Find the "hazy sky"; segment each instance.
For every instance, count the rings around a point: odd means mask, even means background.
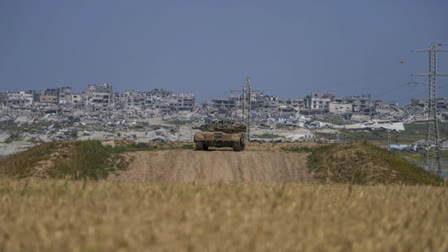
[[[428,72],[428,57],[426,53],[410,53],[412,49],[426,48],[433,42],[443,42],[443,48],[448,48],[448,0],[359,0],[341,1],[328,0],[254,1],[234,0],[206,1],[182,0],[178,1],[164,0],[120,1],[110,0],[44,1],[0,0],[0,91],[50,88],[70,85],[77,93],[82,91],[90,84],[110,82],[116,91],[164,88],[179,92],[196,94],[199,100],[228,97],[228,90],[241,88],[246,74],[251,77],[253,88],[281,97],[302,97],[312,92],[328,92],[344,96],[370,93],[375,98],[391,102],[407,103],[411,98],[427,96],[427,78],[421,77],[412,79],[409,74]],[[439,72],[448,73],[448,53],[439,53]],[[439,92],[445,98],[448,94],[448,78],[440,77]],[[409,81],[417,81],[417,84],[407,85]]]

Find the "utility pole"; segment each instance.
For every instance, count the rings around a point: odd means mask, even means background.
[[[247,137],[250,142],[250,136],[251,116],[251,100],[252,92],[250,82],[250,78],[251,77],[247,76],[244,83],[243,88],[243,120],[244,122],[247,126]]]
[[[251,117],[251,103],[252,93],[262,93],[262,91],[260,90],[252,90],[250,82],[250,78],[251,77],[247,76],[243,85],[243,86],[242,90],[231,90],[231,94],[233,94],[233,92],[242,92],[242,123],[247,126],[246,133],[246,137],[248,141],[250,141],[250,137]]]
[[[389,129],[387,129],[387,142],[388,150],[390,151],[391,136],[391,130]]]
[[[425,49],[413,50],[416,52],[429,52],[429,71],[428,73],[412,75],[415,76],[428,76],[429,80],[429,94],[427,102],[428,115],[427,126],[427,131],[425,147],[425,160],[424,165],[427,170],[434,170],[435,166],[437,166],[437,172],[440,176],[441,172],[441,151],[439,130],[437,114],[437,76],[448,76],[447,74],[441,74],[437,72],[437,52],[448,52],[448,50],[442,49],[437,48],[433,42],[430,47]]]

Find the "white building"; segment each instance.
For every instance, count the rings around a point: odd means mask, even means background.
[[[32,93],[28,93],[24,91],[19,91],[21,92],[8,93],[7,96],[7,100],[6,104],[9,106],[32,106],[34,101],[34,96]]]
[[[331,94],[319,93],[312,93],[312,94],[305,97],[305,108],[310,110],[327,111],[328,111],[328,107],[330,102],[332,101],[335,96]]]

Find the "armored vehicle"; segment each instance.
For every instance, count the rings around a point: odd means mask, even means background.
[[[209,147],[232,147],[234,151],[240,151],[244,150],[245,145],[246,141],[246,126],[239,124],[235,124],[231,121],[215,121],[211,122],[208,122],[200,127],[196,128],[202,131],[195,133],[194,138],[195,145],[197,150],[208,150]]]

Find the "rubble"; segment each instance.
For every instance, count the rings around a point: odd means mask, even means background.
[[[16,151],[25,149],[38,143],[45,142],[71,140],[104,140],[109,141],[128,140],[145,143],[174,141],[191,142],[196,131],[194,128],[211,119],[230,119],[237,120],[242,117],[242,97],[232,94],[226,99],[217,99],[197,105],[193,94],[176,94],[169,90],[157,89],[150,91],[130,91],[122,93],[114,93],[111,84],[90,85],[84,93],[74,93],[70,87],[66,87],[33,91],[7,92],[0,93],[0,131],[1,155],[8,155]],[[271,142],[286,141],[297,142],[332,141],[316,138],[316,134],[324,131],[329,134],[335,134],[340,130],[386,130],[403,131],[406,123],[425,121],[427,117],[425,100],[415,99],[405,106],[401,106],[374,101],[368,96],[360,96],[340,97],[330,94],[313,93],[303,98],[282,99],[278,97],[257,93],[251,97],[251,140],[259,142]],[[448,99],[442,99],[438,101],[440,121],[448,120]]]

